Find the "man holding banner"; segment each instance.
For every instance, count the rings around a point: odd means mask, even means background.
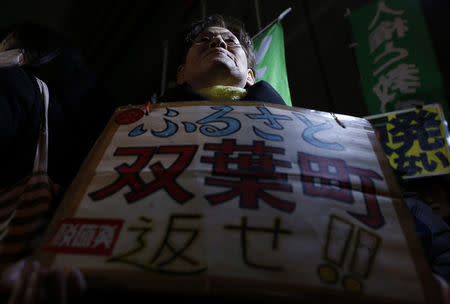
[[[236,26],[233,22],[225,21],[221,15],[214,15],[193,24],[185,39],[186,52],[185,61],[177,70],[177,80],[178,86],[169,90],[160,100],[161,102],[205,100],[252,100],[284,105],[291,104],[284,59],[284,47],[282,42],[281,49],[275,50],[280,44],[276,37],[281,37],[281,43],[283,34],[281,26],[279,22],[269,25],[267,30],[262,31],[263,35],[257,35],[255,42],[258,48],[256,59],[250,38],[240,25]],[[442,278],[435,275],[441,286],[445,303],[450,303],[448,283]],[[267,73],[268,65],[283,67],[277,72]],[[282,64],[269,64],[276,58],[280,58],[280,53],[283,60]],[[270,84],[263,80],[255,83],[255,79],[266,79]],[[277,91],[271,86],[276,86]],[[271,56],[268,52],[274,52]]]

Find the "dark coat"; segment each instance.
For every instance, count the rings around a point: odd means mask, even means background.
[[[417,193],[405,192],[404,197],[406,203],[412,215],[417,233],[421,242],[424,254],[428,261],[431,267],[433,272],[438,274],[449,282],[450,282],[450,227],[427,205],[418,197]]]
[[[35,76],[44,81],[48,85],[50,98],[49,109],[49,163],[48,172],[51,179],[56,183],[67,186],[71,183],[81,164],[111,115],[115,107],[97,84],[95,76],[82,65],[67,62],[74,59],[61,55],[50,62],[40,67],[20,67],[0,68],[0,140],[1,146],[0,159],[2,163],[0,177],[0,188],[11,185],[31,173],[35,153],[39,127],[41,122],[42,106],[40,91],[35,80]]]
[[[39,89],[36,82],[21,68],[14,67],[12,68],[0,68],[0,142],[1,146],[0,153],[1,168],[0,179],[0,188],[13,184],[21,178],[31,173],[36,147],[40,121],[40,113],[42,106],[40,98]]]

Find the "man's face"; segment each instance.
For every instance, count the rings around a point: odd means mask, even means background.
[[[237,86],[242,88],[248,85],[252,85],[254,81],[254,76],[252,71],[248,68],[246,55],[237,38],[227,29],[220,27],[208,27],[196,37],[192,45],[187,54],[185,64],[179,67],[177,77],[177,84],[187,83],[195,89],[200,89],[216,85],[222,85]]]

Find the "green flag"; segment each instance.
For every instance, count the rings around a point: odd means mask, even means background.
[[[284,44],[283,31],[280,21],[276,23],[268,29],[257,36],[253,40],[255,48],[256,62],[256,76],[255,74],[256,81],[264,80],[271,84],[284,100],[287,105],[292,106],[286,68]]]
[[[364,96],[370,114],[384,113],[426,104],[442,103],[448,120],[450,118],[439,68],[434,53],[432,44],[422,12],[419,0],[379,0],[371,3],[351,13],[350,18],[354,39],[357,44],[356,51],[358,67],[360,72]]]

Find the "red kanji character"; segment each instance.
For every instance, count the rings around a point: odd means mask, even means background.
[[[58,229],[56,234],[53,238],[51,242],[51,246],[57,247],[70,246],[73,240],[76,236],[78,232],[80,226],[79,224],[69,223],[63,223],[59,229]]]
[[[101,246],[107,249],[111,248],[113,241],[114,243],[114,238],[116,234],[116,231],[118,227],[117,225],[99,225],[98,233],[93,241],[92,247],[95,248]]]
[[[100,255],[109,256],[113,251],[122,227],[124,220],[120,219],[98,218],[80,218],[62,218],[56,230],[56,232],[47,244],[45,248],[46,251],[71,254],[84,255]]]
[[[348,203],[352,203],[353,199],[350,188],[350,181],[345,162],[342,160],[331,158],[326,158],[301,152],[298,152],[298,159],[301,172],[301,177],[303,184],[303,191],[305,195],[324,197],[330,197],[337,200]]]
[[[239,196],[240,198],[240,208],[258,209],[258,199],[261,198],[272,207],[283,211],[292,212],[296,206],[293,202],[282,200],[271,195],[266,192],[268,190],[276,190],[288,192],[292,192],[292,186],[288,184],[276,182],[261,182],[260,179],[275,180],[287,180],[287,175],[284,173],[275,173],[276,166],[290,168],[291,166],[290,162],[274,159],[272,154],[284,154],[284,149],[275,147],[265,146],[265,141],[253,141],[253,145],[236,145],[236,139],[223,139],[221,144],[205,144],[204,149],[219,151],[214,153],[214,157],[201,157],[202,163],[209,163],[213,164],[213,175],[239,178],[239,180],[226,180],[214,178],[206,178],[204,182],[208,185],[231,188],[231,190],[216,194],[206,196],[207,200],[214,205],[225,202]],[[246,153],[240,153],[235,157],[230,156],[235,152],[248,152]]]
[[[298,156],[299,166],[302,173],[303,192],[307,195],[331,198],[346,203],[353,203],[354,199],[351,190],[352,188],[349,176],[350,174],[357,175],[360,179],[367,212],[366,214],[360,214],[348,212],[353,217],[372,228],[376,229],[384,226],[384,220],[376,196],[375,186],[373,179],[383,180],[381,176],[372,170],[368,170],[347,166],[344,160],[329,158],[298,152]]]
[[[382,227],[384,224],[384,219],[381,212],[376,196],[376,189],[373,180],[374,179],[382,180],[383,179],[380,175],[375,172],[371,170],[367,170],[353,167],[348,167],[350,175],[351,174],[357,175],[360,179],[362,187],[362,191],[365,201],[366,208],[367,210],[367,214],[360,214],[349,212],[349,214],[356,218],[360,221],[372,228],[376,229]]]
[[[72,247],[80,247],[89,248],[97,233],[98,225],[92,224],[81,224],[79,228],[77,233],[71,244]]]
[[[119,173],[118,179],[111,184],[90,194],[92,200],[101,200],[117,192],[125,186],[129,186],[132,190],[124,195],[128,203],[132,203],[149,195],[160,189],[165,189],[173,199],[182,204],[194,196],[193,194],[187,191],[176,182],[176,179],[191,162],[197,149],[197,145],[187,145],[183,146],[140,147],[117,148],[114,154],[116,156],[128,156],[133,155],[137,156],[136,161],[131,165],[124,163],[114,169]],[[140,171],[147,165],[155,153],[158,154],[179,154],[179,156],[169,168],[165,169],[159,161],[149,167],[155,176],[155,180],[149,183],[145,183],[139,176]]]

